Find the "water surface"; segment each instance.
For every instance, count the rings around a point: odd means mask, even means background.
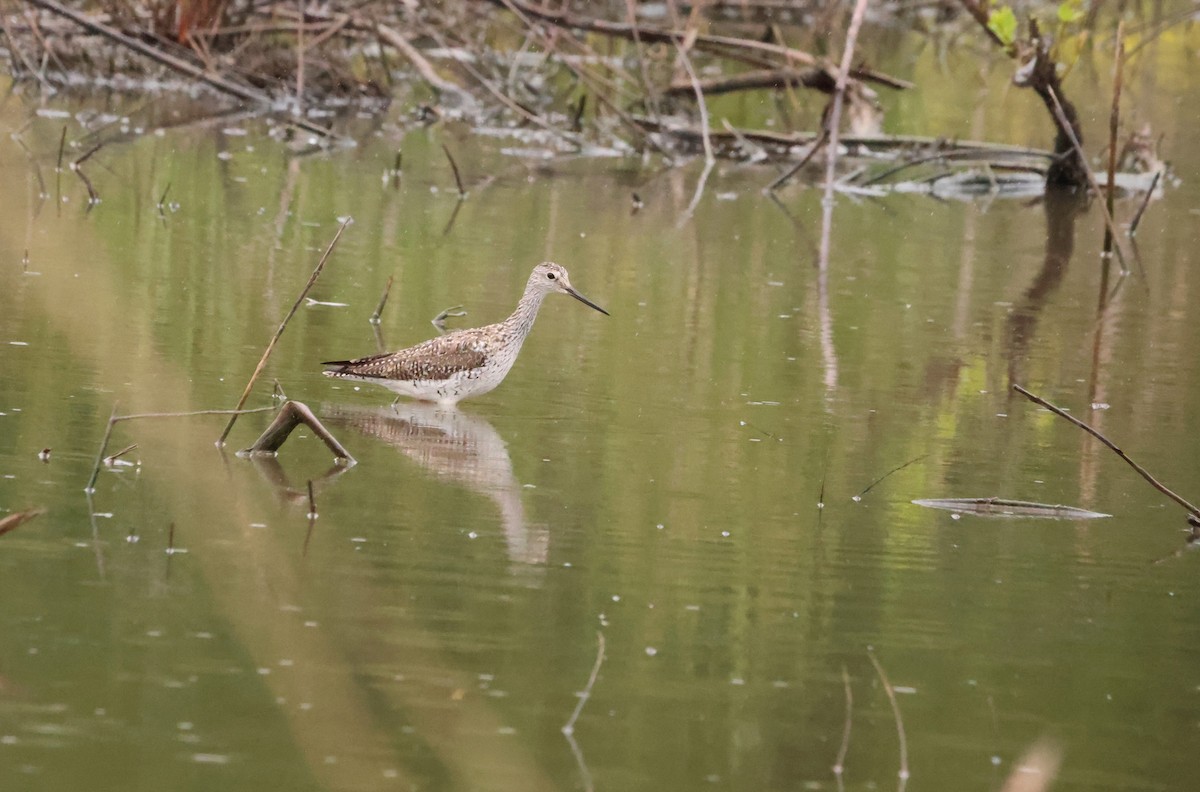
[[[892,787],[901,762],[892,710],[868,651],[898,690],[913,789],[995,789],[1036,739],[1051,738],[1064,754],[1055,790],[1194,788],[1200,648],[1195,560],[1184,548],[1183,513],[1093,440],[1008,390],[1018,381],[1094,423],[1166,483],[1197,499],[1200,353],[1195,329],[1197,151],[1178,121],[1196,86],[1166,77],[1177,49],[1147,53],[1130,101],[1166,132],[1177,179],[1149,209],[1137,239],[1139,261],[1101,313],[1100,214],[1069,200],[943,202],[919,196],[837,200],[825,295],[815,265],[822,214],[818,190],[789,187],[779,207],[758,193],[773,171],[722,164],[692,219],[681,222],[699,166],[662,171],[625,160],[531,162],[498,153],[506,145],[448,126],[412,127],[399,112],[357,147],[296,157],[255,119],[188,126],[111,141],[87,168],[103,201],[89,211],[80,180],[53,170],[59,134],[82,141],[104,118],[10,96],[0,124],[20,133],[33,158],[5,136],[0,165],[0,514],[40,505],[49,512],[0,539],[0,786],[6,789],[647,790],[836,788],[833,766],[847,719],[843,670],[853,695],[846,789]],[[457,304],[469,312],[450,327],[493,322],[510,312],[533,264],[556,259],[611,317],[551,297],[507,382],[456,413],[407,404],[390,410],[391,394],[323,379],[318,361],[377,351],[370,316],[390,275],[396,279],[379,330],[389,349],[433,335],[429,319]],[[346,215],[354,218],[311,296],[287,329],[250,403],[270,405],[271,382],[318,411],[360,464],[341,472],[316,438],[292,438],[273,465],[234,457],[268,424],[266,415],[240,418],[225,452],[215,449],[221,416],[120,423],[110,443],[134,465],[102,469],[93,497],[83,494],[109,414],[231,408],[273,332]],[[934,109],[914,95],[893,99],[899,129],[1040,144],[1048,132],[1041,108],[993,76],[986,92],[963,81]],[[1115,515],[1091,522],[963,517],[913,506],[911,499],[991,496],[1067,504]],[[607,652],[570,744],[561,733],[596,659],[598,632]],[[1105,109],[1103,68],[1083,66],[1078,102]],[[441,144],[454,147],[472,193],[459,207]],[[88,108],[140,121],[135,100],[100,96]],[[937,72],[934,54],[915,54],[909,67],[918,81]],[[314,479],[319,519],[307,520],[306,481]],[[1088,120],[1091,139],[1102,139],[1107,110]],[[405,152],[402,179],[386,178],[398,148]],[[915,458],[856,502],[851,496]]]

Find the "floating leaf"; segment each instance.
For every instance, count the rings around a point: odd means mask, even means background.
[[[1007,6],[1001,6],[990,13],[988,19],[988,27],[1000,40],[1006,46],[1011,46],[1015,40],[1018,25],[1016,17],[1011,7]]]
[[[970,513],[985,516],[1045,518],[1056,519],[1092,519],[1110,517],[1111,515],[1063,505],[1052,505],[993,497],[982,498],[918,499],[911,502],[917,505],[962,513]]]

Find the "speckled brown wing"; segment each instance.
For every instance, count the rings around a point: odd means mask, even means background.
[[[431,380],[445,380],[457,373],[478,368],[486,362],[486,355],[467,339],[453,339],[448,336],[430,340],[406,350],[343,361],[328,361],[322,364],[338,367],[326,373],[333,376],[346,375],[402,381]]]

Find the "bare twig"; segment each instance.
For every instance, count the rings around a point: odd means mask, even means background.
[[[1118,22],[1113,83],[1113,93],[1109,127],[1110,134],[1105,202],[1108,216],[1114,217],[1115,176],[1117,159],[1117,140],[1119,132],[1120,106],[1124,60],[1124,19]],[[1106,257],[1111,254],[1114,242],[1114,230],[1111,225],[1106,225],[1103,246],[1103,253]]]
[[[900,766],[899,774],[902,784],[910,777],[907,754],[907,745],[905,731],[894,689],[888,679],[882,666],[875,656],[874,652],[869,647],[867,653],[883,685],[892,708],[898,734]]]
[[[93,470],[84,491],[89,494],[95,491],[95,486],[99,471],[102,464],[115,421],[117,413],[117,403],[115,402],[108,422],[106,428]]]
[[[99,201],[99,197],[94,188],[90,180],[83,170],[81,165],[101,149],[104,143],[97,143],[89,149],[82,155],[71,163],[70,168],[84,183],[87,189],[89,197],[89,205],[95,204]]]
[[[823,144],[829,137],[829,129],[823,128],[817,139],[813,141],[809,149],[801,159],[784,173],[771,182],[767,187],[766,190],[773,193],[776,189],[789,180],[807,164],[820,149]]]
[[[381,297],[375,310],[368,321],[372,324],[376,325],[380,324],[382,312],[388,299],[393,282],[394,276],[390,275],[387,281]]]
[[[119,451],[105,457],[103,461],[104,466],[108,467],[112,466],[114,462],[122,456],[134,450],[138,447],[138,444],[134,443]]]
[[[447,318],[465,316],[467,312],[464,310],[462,305],[456,305],[442,311],[430,321],[440,333],[446,333],[445,322]]]
[[[961,5],[965,8],[978,23],[993,42],[1002,48],[1008,50],[1009,48],[996,32],[990,28],[988,14],[985,4],[981,4],[978,0],[960,0]]]
[[[300,306],[320,275],[330,255],[345,229],[353,220],[348,216],[342,223],[294,304],[279,326],[266,348],[234,410],[240,410],[247,399],[266,362],[290,320]],[[217,446],[223,446],[227,437],[233,426],[237,416],[235,412],[217,442]]]
[[[566,735],[572,735],[575,724],[584,706],[589,698],[605,656],[605,638],[603,632],[597,631],[598,645],[596,658],[585,688],[579,695],[579,701],[567,722],[560,730]]]
[[[171,183],[168,182],[157,203],[156,207],[160,217],[161,218],[165,219],[165,215],[164,208],[167,195],[171,187]]]
[[[697,183],[694,195],[683,215],[684,220],[691,217],[700,199],[709,176],[716,162],[711,141],[707,105],[696,74],[687,53],[684,48],[682,42],[676,40],[675,44],[682,63],[691,81],[699,109],[705,161],[705,166]]]
[[[66,124],[62,129],[58,151],[58,156],[56,166],[56,170],[61,173],[65,147],[65,141],[67,130]]]
[[[852,498],[855,502],[862,500],[860,499],[878,484],[895,473],[929,456],[928,454],[922,454],[894,468],[872,482],[863,490]]]
[[[828,134],[829,140],[826,163],[825,193],[824,202],[832,202],[839,140],[839,131],[842,109],[857,37],[866,10],[867,0],[856,0],[847,34],[841,62],[838,72],[835,90],[825,129]]]
[[[296,56],[297,60],[296,77],[296,91],[294,113],[297,117],[303,115],[305,83],[305,52],[304,29],[304,8],[306,4],[305,0],[298,0],[299,12],[296,27]]]
[[[1095,175],[1087,164],[1086,156],[1071,124],[1068,120],[1059,97],[1053,87],[1047,86],[1047,94],[1052,100],[1054,112],[1058,120],[1061,130],[1068,136],[1081,167],[1086,174],[1088,183],[1095,194],[1099,199],[1103,199],[1104,193],[1096,179]],[[1106,205],[1101,201],[1101,207],[1107,230],[1114,236],[1113,243],[1118,260],[1123,270],[1127,269],[1125,256],[1121,245],[1115,241],[1116,228],[1113,218]]]
[[[231,409],[219,409],[173,412],[163,412],[132,414],[116,416],[113,421],[118,422],[132,420],[189,417],[209,415],[240,415],[271,411],[276,408],[268,406],[259,408],[230,410]]]
[[[317,508],[315,502],[315,498],[313,486],[313,482],[310,478],[307,482],[307,489],[309,509],[308,516],[309,520],[315,520],[318,515]]]
[[[761,65],[773,65],[776,58],[787,64],[821,65],[821,59],[807,52],[790,47],[751,39],[705,34],[691,34],[683,30],[640,27],[637,31],[641,41],[653,43],[671,43],[681,40],[691,40],[694,46],[709,52],[728,55]],[[633,40],[634,26],[550,10],[546,6],[536,7],[523,0],[489,0],[493,5],[504,6],[525,16],[560,27],[593,32]],[[907,88],[913,86],[909,82],[866,68],[854,68],[851,73],[855,78],[875,82],[896,88]]]
[[[438,92],[454,94],[467,101],[473,101],[473,97],[464,89],[440,76],[433,68],[429,62],[411,42],[395,29],[378,23],[373,26],[380,39],[393,47],[415,67],[425,81]]]
[[[442,148],[451,166],[460,200],[465,199],[467,194],[464,188],[459,169],[453,156],[448,147],[443,142]]]
[[[1115,453],[1156,489],[1187,510],[1191,516],[1200,519],[1200,509],[1162,484],[1141,466],[1130,458],[1118,447],[1097,430],[1018,384],[1013,384],[1013,389],[1030,400],[1042,406],[1079,427],[1093,436]]]
[[[1135,236],[1143,215],[1149,205],[1162,174],[1162,170],[1158,170],[1155,174],[1151,184],[1149,188],[1146,192],[1140,205],[1132,220],[1129,228],[1126,234],[1131,238]]]

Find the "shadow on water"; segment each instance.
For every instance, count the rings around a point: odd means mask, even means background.
[[[487,420],[461,411],[417,402],[401,402],[388,408],[358,409],[348,406],[327,406],[322,412],[332,424],[351,427],[365,435],[374,437],[395,448],[436,478],[468,489],[491,500],[499,510],[509,559],[515,564],[540,565],[547,561],[550,536],[545,525],[529,525],[521,498],[521,485],[516,478],[504,440]]]

